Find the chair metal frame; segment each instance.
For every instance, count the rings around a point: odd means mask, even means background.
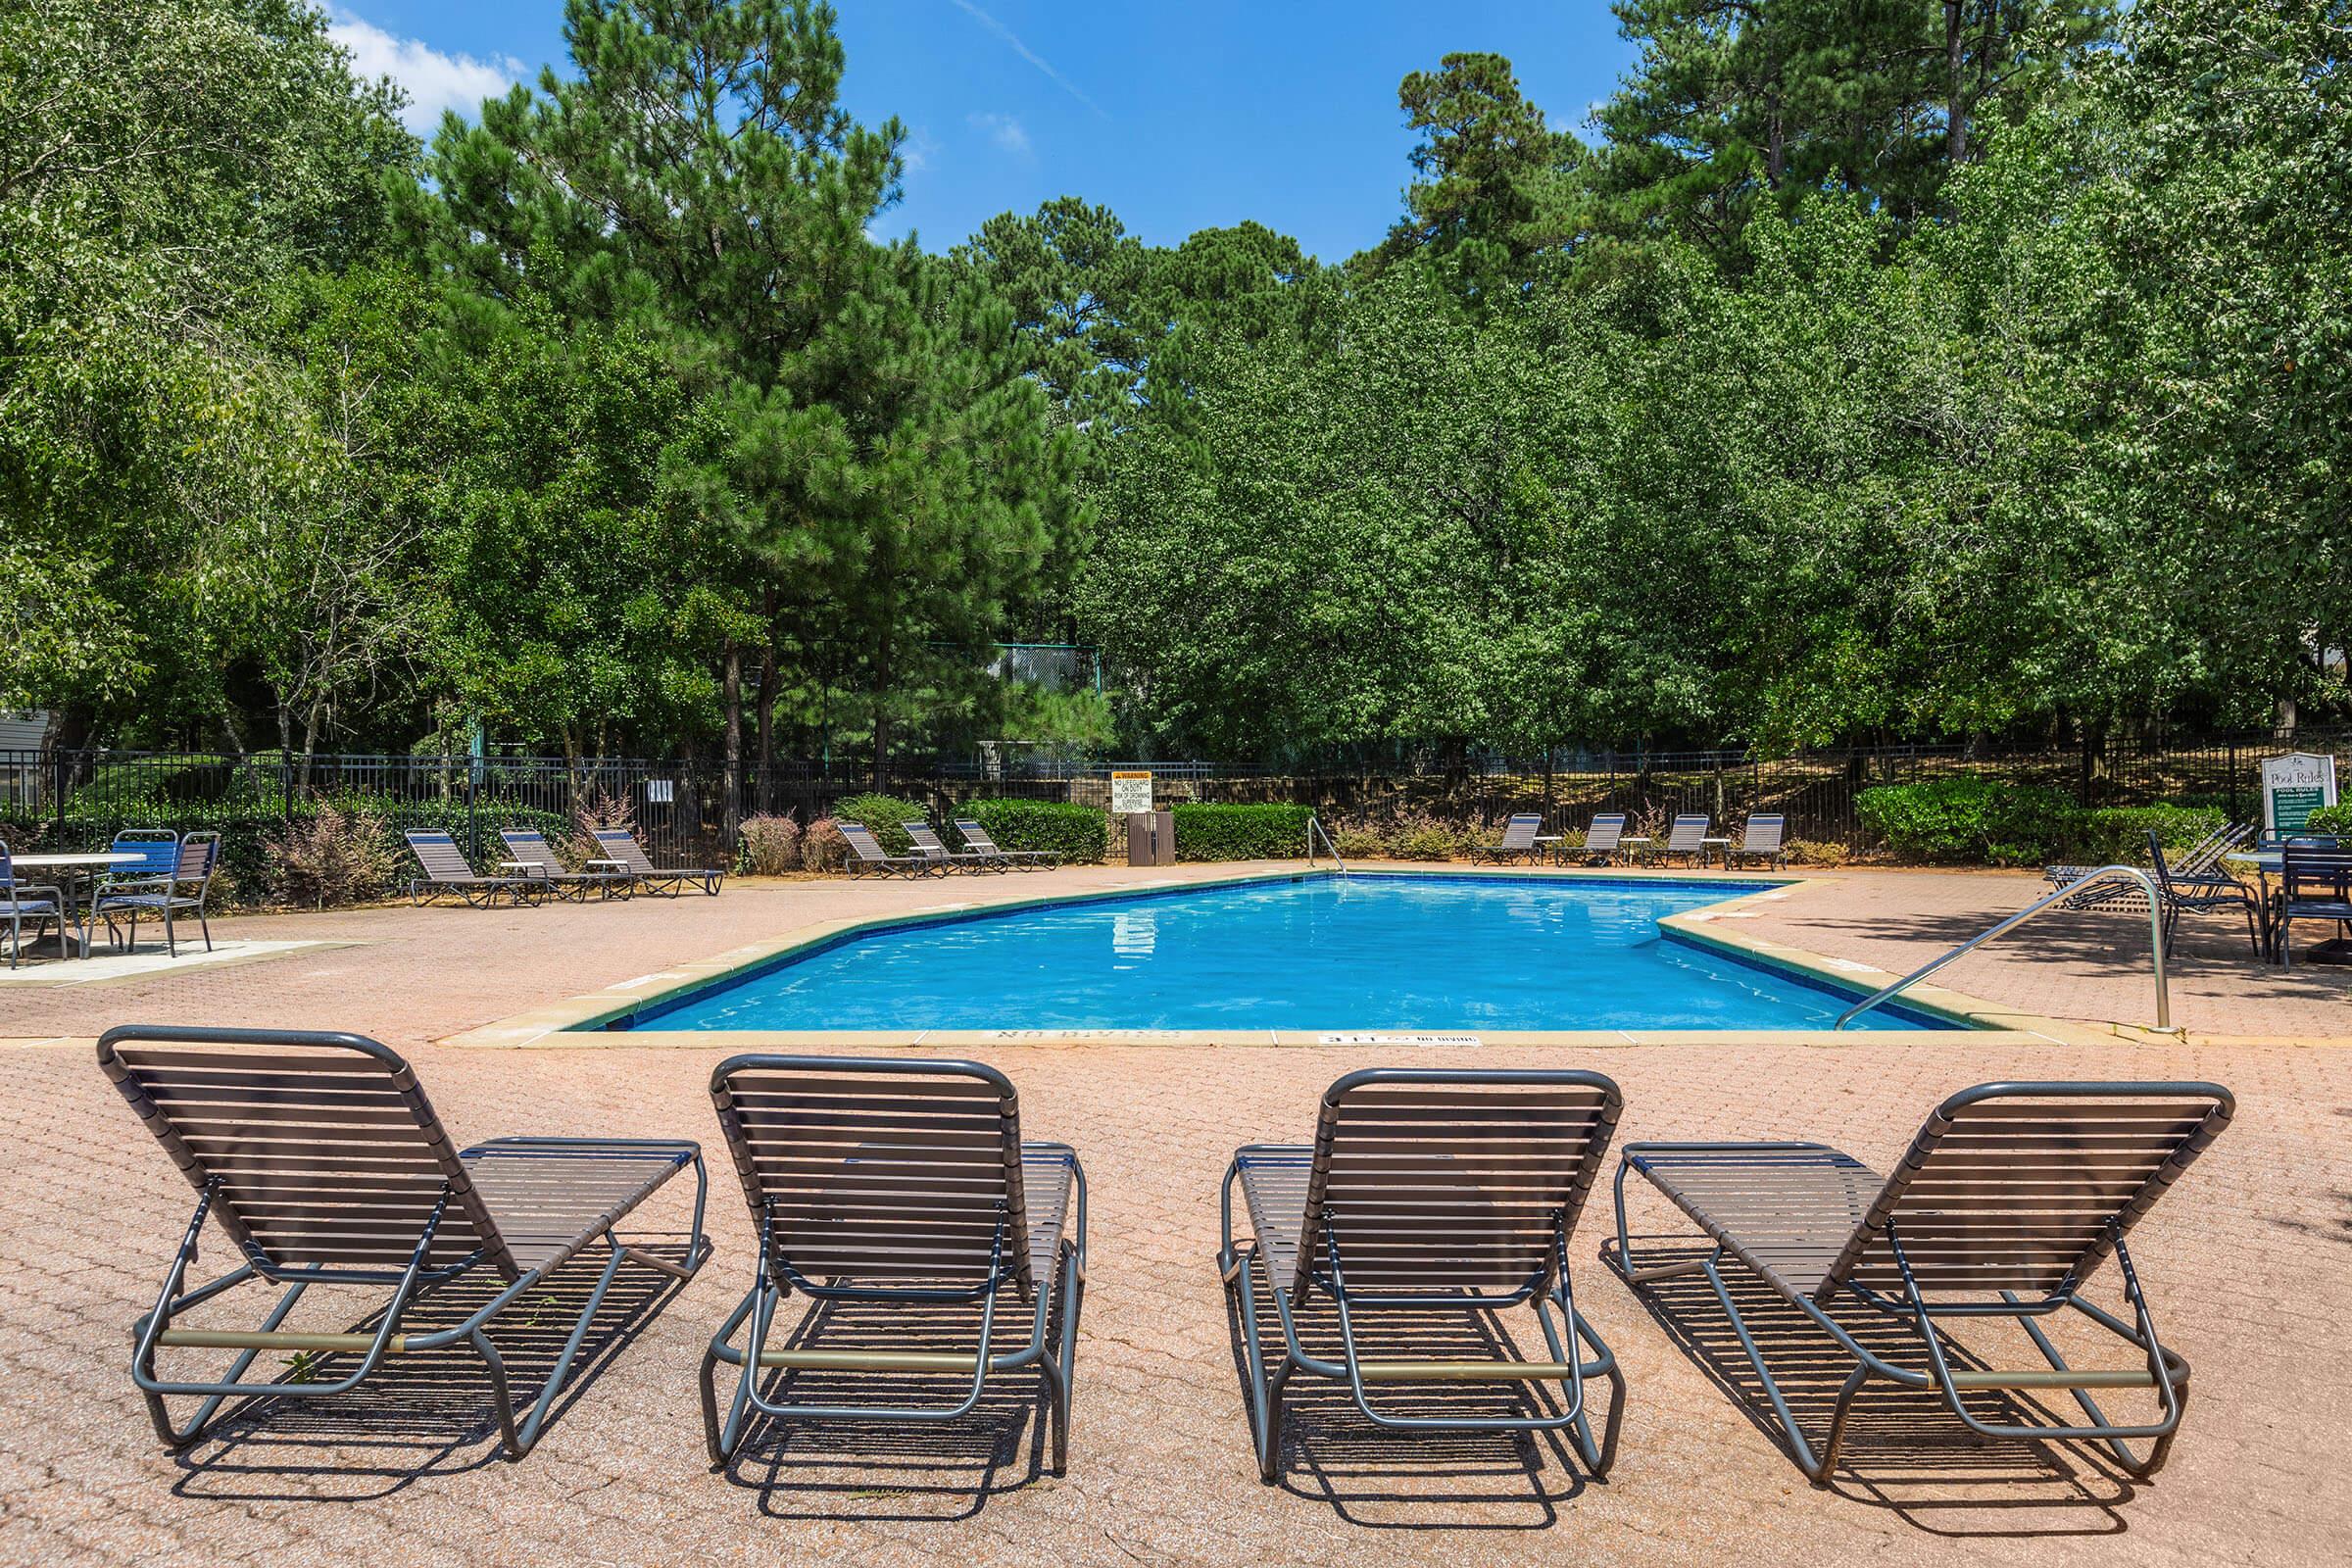
[[[699,1380],[707,1449],[712,1470],[721,1470],[737,1454],[759,1416],[796,1422],[954,1422],[973,1412],[992,1379],[1036,1366],[1043,1379],[1052,1418],[1052,1473],[1065,1474],[1077,1333],[1086,1285],[1088,1195],[1084,1168],[1071,1145],[1015,1139],[1019,1152],[1061,1156],[1071,1172],[1073,1212],[1058,1242],[1055,1290],[1028,1278],[1026,1215],[998,1200],[987,1273],[972,1286],[891,1286],[816,1280],[777,1250],[772,1198],[753,1201],[760,1232],[753,1286],[714,1334],[701,1363]],[[975,1349],[970,1353],[767,1348],[777,1310],[796,1290],[812,1300],[916,1304],[979,1302],[981,1315]],[[772,1397],[759,1386],[769,1370],[970,1375],[970,1386],[956,1402],[941,1405],[807,1403]],[[977,1062],[924,1058],[874,1058],[748,1054],[723,1060],[711,1073],[712,1094],[740,1168],[747,1158],[726,1100],[728,1079],[739,1069],[872,1074],[926,1073],[972,1077],[998,1088],[1004,1104],[1016,1103],[1015,1089],[1002,1073]],[[1028,1339],[1018,1349],[991,1354],[999,1302],[1007,1292],[1033,1308]],[[720,1416],[717,1368],[736,1367],[735,1391],[724,1418]],[[749,1319],[751,1332],[743,1348],[732,1343]],[[1059,1334],[1052,1334],[1052,1312],[1061,1306]],[[753,1197],[754,1177],[746,1171],[747,1200]]]
[[[2280,848],[2280,888],[2277,911],[2272,920],[2281,966],[2292,968],[2291,922],[2297,918],[2332,921],[2341,929],[2352,919],[2352,852],[2338,839],[2300,837],[2286,840]],[[2308,880],[2328,888],[2332,897],[2322,899],[2298,899],[2297,888]]]
[[[956,818],[954,823],[966,845],[994,858],[1015,870],[1050,869],[1061,864],[1061,852],[1046,850],[1006,850],[997,845],[984,826],[973,819]]]
[[[1562,1432],[1594,1478],[1604,1478],[1614,1461],[1625,1406],[1626,1383],[1613,1351],[1576,1308],[1566,1245],[1585,1195],[1578,1183],[1598,1167],[1618,1115],[1617,1086],[1601,1074],[1560,1070],[1449,1070],[1365,1069],[1343,1076],[1321,1098],[1326,1118],[1351,1089],[1376,1084],[1554,1085],[1601,1089],[1607,1096],[1600,1128],[1565,1201],[1550,1217],[1549,1256],[1522,1285],[1504,1293],[1471,1291],[1374,1293],[1351,1290],[1328,1203],[1320,1214],[1302,1217],[1300,1276],[1289,1285],[1275,1279],[1260,1237],[1237,1247],[1232,1200],[1248,1159],[1298,1160],[1300,1146],[1251,1145],[1237,1151],[1220,1187],[1219,1274],[1228,1293],[1238,1296],[1253,1441],[1262,1481],[1279,1480],[1284,1394],[1292,1377],[1300,1372],[1346,1384],[1358,1412],[1379,1428],[1408,1432]],[[1359,1352],[1354,1318],[1360,1311],[1454,1309],[1479,1314],[1530,1303],[1551,1358],[1547,1363],[1525,1360],[1369,1362]],[[1563,1408],[1550,1415],[1475,1417],[1410,1416],[1383,1410],[1372,1402],[1368,1383],[1561,1383],[1567,1393]],[[1315,1355],[1302,1345],[1297,1317],[1318,1288],[1334,1302],[1342,1345],[1342,1360]],[[1261,1281],[1274,1302],[1284,1342],[1283,1361],[1269,1372],[1261,1345],[1256,1296]],[[1586,1406],[1586,1383],[1605,1378],[1612,1391],[1601,1438],[1594,1443]],[[1321,1125],[1309,1160],[1328,1158],[1329,1140]],[[1321,1241],[1322,1267],[1307,1261]]]
[[[220,1188],[218,1175],[201,1176],[170,1128],[155,1126],[153,1106],[114,1054],[119,1043],[341,1048],[373,1057],[409,1084],[404,1093],[422,1127],[438,1133],[439,1123],[403,1058],[372,1039],[348,1033],[129,1025],[108,1030],[98,1044],[99,1064],[172,1153],[200,1195],[152,1309],[134,1323],[131,1372],[158,1437],[170,1448],[181,1450],[205,1437],[228,1399],[319,1399],[348,1394],[368,1381],[388,1358],[469,1345],[487,1367],[504,1457],[519,1461],[535,1445],[624,1260],[635,1261],[680,1281],[691,1280],[712,1251],[704,1228],[708,1179],[699,1146],[683,1140],[517,1137],[496,1139],[455,1154],[458,1159],[487,1152],[558,1159],[637,1149],[696,1172],[696,1198],[684,1264],[620,1241],[615,1220],[600,1233],[611,1253],[540,1393],[519,1423],[504,1361],[485,1332],[498,1315],[547,1279],[549,1269],[515,1267],[501,1239],[443,1266],[426,1266],[431,1244],[452,1203],[471,1197],[445,1180],[404,1268],[396,1270],[329,1265],[280,1265],[251,1240],[239,1243],[245,1261],[200,1287],[182,1288]],[[313,1284],[391,1287],[391,1295],[371,1312],[373,1331],[320,1334],[280,1332],[279,1326]],[[492,1267],[507,1280],[492,1298],[456,1326],[423,1334],[401,1334],[402,1315],[429,1291],[476,1273]],[[254,1330],[174,1329],[173,1318],[255,1279],[284,1290]],[[310,1354],[359,1353],[359,1365],[335,1382],[246,1382],[245,1375],[265,1348]],[[238,1350],[225,1375],[212,1380],[168,1379],[155,1372],[156,1351],[167,1347]],[[201,1400],[189,1421],[176,1423],[166,1402],[175,1396]],[[473,1222],[484,1238],[498,1238],[496,1222],[477,1210]]]
[[[2123,1234],[2229,1121],[2235,1104],[2226,1088],[2202,1082],[2123,1083],[1993,1083],[1963,1091],[1945,1100],[1872,1205],[1872,1213],[1897,1198],[1931,1155],[1930,1133],[1951,1111],[2005,1097],[2180,1096],[2213,1098],[2216,1106],[2204,1125],[2108,1223],[2102,1244],[2086,1250],[2058,1288],[2032,1301],[2005,1288],[1997,1300],[1929,1300],[1892,1222],[1876,1228],[1897,1265],[1904,1291],[1895,1298],[1848,1279],[1874,1231],[1866,1213],[1844,1249],[1847,1267],[1835,1267],[1813,1292],[1791,1291],[1760,1271],[1750,1270],[1853,1358],[1855,1365],[1838,1390],[1826,1436],[1817,1448],[1797,1420],[1721,1272],[1726,1258],[1740,1262],[1726,1235],[1709,1229],[1715,1248],[1701,1257],[1644,1266],[1636,1258],[1626,1214],[1625,1181],[1645,1155],[1684,1153],[1812,1153],[1859,1170],[1860,1163],[1826,1145],[1798,1142],[1643,1142],[1624,1146],[1614,1183],[1616,1252],[1603,1258],[1639,1296],[1645,1285],[1695,1274],[1706,1278],[1764,1392],[1792,1459],[1817,1487],[1830,1484],[1856,1396],[1874,1381],[1936,1394],[1970,1432],[1994,1440],[2097,1442],[2133,1479],[2149,1479],[2165,1465],[2186,1405],[2190,1371],[2186,1359],[2163,1344]],[[1937,1319],[2007,1318],[2019,1324],[2048,1366],[2003,1372],[1957,1368]],[[2146,1372],[2073,1368],[2037,1321],[2069,1308],[2142,1353]],[[1968,1410],[1961,1395],[1976,1390],[2063,1390],[2075,1399],[2085,1418],[2075,1425],[1988,1422]],[[1866,1347],[1826,1309],[1841,1300],[1867,1307],[1881,1321],[1911,1328],[1927,1362],[1925,1370],[1897,1365]],[[2092,1389],[2152,1388],[2163,1413],[2155,1422],[2117,1422],[2104,1414]],[[2118,1261],[2131,1322],[2082,1298],[2086,1279],[2110,1250]],[[2152,1445],[2143,1456],[2129,1446],[2144,1440]]]
[[[434,905],[443,894],[454,894],[468,907],[487,908],[494,906],[503,895],[514,906],[531,906],[538,891],[536,878],[495,877],[474,874],[456,845],[453,835],[441,831],[412,830],[403,835],[423,875],[409,878],[408,891],[412,904],[420,907]],[[436,874],[423,858],[423,845],[445,844],[468,869],[467,876]]]
[[[1507,820],[1502,841],[1494,845],[1472,845],[1468,857],[1474,862],[1485,857],[1491,857],[1500,863],[1515,856],[1525,856],[1532,865],[1542,852],[1535,839],[1543,832],[1544,822],[1542,813],[1512,813]]]
[[[24,884],[16,879],[12,853],[6,843],[0,840],[0,911],[4,911],[10,928],[9,967],[13,970],[19,966],[24,940],[24,922],[32,920],[36,941],[43,925],[56,924],[62,946],[67,942],[69,908],[62,886]]]
[[[220,832],[197,829],[177,838],[172,870],[166,875],[139,875],[122,883],[92,887],[84,920],[84,952],[99,920],[105,920],[110,944],[135,953],[137,924],[141,911],[162,911],[169,956],[176,957],[175,910],[194,908],[207,952],[213,951],[207,906],[209,889],[220,863]],[[204,865],[199,875],[188,875],[187,857],[192,847],[203,846]],[[126,922],[126,931],[119,935],[115,921],[119,913]],[[181,895],[178,888],[192,882],[197,890],[191,895]]]

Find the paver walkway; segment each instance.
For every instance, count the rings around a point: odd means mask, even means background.
[[[147,1307],[191,1199],[78,1044],[0,1049],[0,1230],[14,1265],[0,1287],[0,1563],[1092,1563],[1518,1564],[1568,1557],[1642,1563],[2337,1563],[2352,1558],[2352,1479],[2336,1454],[2352,1395],[2335,1354],[2352,1302],[2352,1051],[2289,1046],[2026,1045],[1984,1036],[1865,1037],[1826,1050],[1751,1038],[1582,1053],[1626,1090],[1625,1138],[1822,1137],[1884,1168],[1941,1094],[1994,1077],[2212,1077],[2237,1092],[2239,1119],[2133,1240],[2160,1325],[2197,1369],[2194,1403],[2171,1466],[2152,1486],[2127,1485],[2079,1445],[1980,1445],[1923,1401],[1892,1396],[1874,1406],[1835,1490],[1811,1489],[1761,1430],[1719,1314],[1686,1294],[1645,1304],[1594,1262],[1606,1207],[1597,1202],[1575,1242],[1580,1302],[1620,1353],[1633,1389],[1620,1463],[1607,1484],[1581,1483],[1549,1446],[1477,1438],[1414,1444],[1377,1435],[1327,1396],[1310,1396],[1279,1488],[1255,1480],[1214,1251],[1217,1177],[1236,1143],[1303,1136],[1317,1093],[1344,1069],[1387,1063],[1539,1064],[1544,1050],[1001,1048],[977,1052],[1020,1085],[1028,1132],[1076,1144],[1093,1177],[1094,1253],[1068,1478],[1033,1474],[1034,1406],[1005,1394],[971,1421],[920,1436],[843,1429],[771,1436],[725,1476],[707,1471],[693,1388],[702,1346],[747,1283],[753,1232],[718,1159],[711,1207],[717,1258],[682,1293],[638,1278],[600,1330],[598,1371],[520,1465],[496,1459],[486,1394],[462,1361],[417,1366],[381,1396],[347,1405],[265,1413],[176,1458],[158,1449],[126,1374],[128,1323]],[[952,902],[968,886],[733,887],[722,899],[521,911],[408,910],[229,921],[236,934],[360,944],[174,978],[0,994],[0,1037],[80,1036],[124,1018],[358,1027],[408,1051],[458,1137],[576,1131],[696,1137],[718,1152],[705,1083],[722,1049],[476,1052],[429,1043],[538,1003],[836,914]],[[1894,967],[1942,939],[1929,928],[1888,934],[1881,915],[1934,908],[1952,921],[2022,903],[2027,878],[1857,877],[1774,906],[1775,936]],[[2145,984],[2125,950],[1989,959],[1960,989],[2040,984],[2071,1006]],[[2257,1004],[2288,1030],[2325,1033],[2344,996],[2333,975]],[[1814,1398],[1816,1343],[1783,1332],[1769,1351]],[[2250,1016],[2216,983],[2210,1028]],[[544,1348],[522,1325],[515,1358],[527,1383]],[[1142,873],[1062,872],[1063,885],[1107,885]],[[586,1281],[558,1281],[548,1322]],[[2207,948],[2182,944],[2188,988]]]

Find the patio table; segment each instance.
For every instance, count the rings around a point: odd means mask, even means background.
[[[1730,837],[1703,837],[1700,842],[1701,846],[1699,860],[1701,868],[1705,866],[1709,850],[1713,850],[1729,869],[1728,851],[1733,841]]]
[[[18,872],[44,871],[58,873],[58,885],[68,905],[57,940],[60,957],[88,956],[89,942],[86,930],[76,937],[71,929],[76,880],[93,880],[106,870],[144,859],[138,853],[106,851],[81,853],[28,853],[12,855],[13,865]],[[42,939],[31,945],[36,951],[49,939]]]

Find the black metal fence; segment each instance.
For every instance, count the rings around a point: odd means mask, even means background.
[[[1490,826],[1514,811],[1542,811],[1550,830],[1581,831],[1595,810],[1622,810],[1646,827],[1691,810],[1731,825],[1756,809],[1785,812],[1789,836],[1866,853],[1877,847],[1854,803],[1865,788],[1970,774],[2045,788],[2086,805],[2185,804],[2222,808],[2235,820],[2258,816],[2261,761],[2293,750],[2352,755],[2352,728],[2195,743],[2111,743],[2101,748],[1982,754],[1963,747],[1913,746],[1840,749],[1766,759],[1736,751],[1559,752],[1540,760],[1453,757],[1304,770],[1193,761],[1131,761],[991,758],[894,761],[881,787],[942,813],[974,799],[1010,796],[1107,807],[1111,770],[1149,767],[1160,801],[1289,802],[1311,806],[1333,825],[1417,818]],[[101,842],[122,826],[270,826],[324,799],[364,803],[397,827],[431,826],[453,831],[478,860],[517,813],[610,815],[623,808],[656,857],[721,864],[732,855],[724,775],[714,760],[397,756],[237,757],[216,753],[0,751],[0,837],[69,848]],[[734,807],[736,819],[768,811],[812,821],[845,796],[877,788],[870,762],[842,759],[746,763]]]

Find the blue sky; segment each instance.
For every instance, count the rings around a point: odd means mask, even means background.
[[[930,250],[946,249],[1002,210],[1026,211],[1066,192],[1108,206],[1147,242],[1172,245],[1198,229],[1251,219],[1292,234],[1326,261],[1338,261],[1377,239],[1397,214],[1412,141],[1395,103],[1398,79],[1455,50],[1496,50],[1512,59],[1524,88],[1557,127],[1577,129],[1634,58],[1602,0],[1421,0],[1134,3],[1106,0],[837,0],[848,60],[846,106],[869,123],[896,114],[908,130],[906,199],[876,229],[894,235],[913,229]],[[429,128],[445,105],[465,110],[549,62],[564,70],[561,0],[335,0],[328,15],[365,71],[394,74],[417,101],[411,120]]]

